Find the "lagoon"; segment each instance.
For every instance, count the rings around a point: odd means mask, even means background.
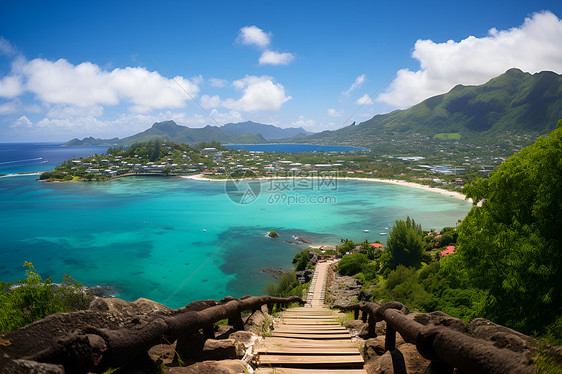
[[[133,177],[101,182],[81,183],[49,183],[36,181],[38,176],[0,177],[0,226],[2,230],[3,244],[1,248],[0,281],[13,281],[24,277],[23,261],[31,261],[43,277],[52,276],[54,281],[60,281],[65,273],[89,286],[106,285],[113,287],[115,296],[130,300],[145,297],[172,307],[180,307],[194,300],[251,294],[259,294],[271,278],[258,270],[267,267],[290,269],[293,256],[307,245],[295,244],[294,236],[299,236],[314,245],[337,245],[342,238],[385,242],[386,236],[379,235],[397,219],[411,216],[426,229],[453,226],[466,215],[472,204],[456,198],[414,188],[383,183],[340,180],[327,186],[304,189],[295,184],[287,189],[274,188],[269,180],[261,182],[261,192],[250,204],[237,204],[225,192],[225,183],[192,180],[176,177]],[[277,231],[281,236],[274,240],[265,236],[271,230]],[[283,194],[287,197],[302,197],[298,199],[279,199]]]

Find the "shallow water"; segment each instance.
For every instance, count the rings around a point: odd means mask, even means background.
[[[143,296],[176,308],[194,300],[259,293],[271,278],[258,270],[265,267],[281,267],[290,270],[292,257],[307,245],[286,243],[295,241],[294,234],[316,245],[335,245],[343,238],[386,242],[387,236],[379,235],[397,219],[412,216],[426,229],[455,225],[471,209],[468,202],[429,191],[381,183],[356,181],[337,181],[335,186],[302,190],[296,184],[283,191],[266,182],[261,182],[261,192],[251,204],[236,204],[229,198],[223,182],[196,181],[177,177],[134,177],[102,182],[54,183],[38,182],[36,176],[0,178],[0,224],[3,240],[0,250],[0,281],[13,281],[24,277],[23,261],[31,261],[44,277],[51,276],[59,282],[66,273],[88,286],[107,285],[115,286],[116,296],[130,300]],[[265,236],[272,229],[281,235],[276,240]],[[293,203],[278,196],[302,198],[300,203]]]

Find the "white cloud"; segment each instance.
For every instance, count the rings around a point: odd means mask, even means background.
[[[562,39],[562,21],[552,13],[548,11],[534,14],[525,20],[522,26],[501,31],[494,28],[489,31],[488,36],[480,38],[470,36],[459,42],[450,40],[443,43],[436,43],[430,40],[417,40],[412,56],[420,62],[420,69],[415,71],[404,69],[400,70],[386,92],[379,95],[376,100],[397,107],[408,107],[434,95],[445,93],[458,84],[471,85],[481,84],[513,67],[532,73],[547,70],[562,73],[562,49],[559,44]]]
[[[240,29],[238,37],[236,41],[244,45],[253,45],[257,46],[261,48],[266,48],[270,43],[271,33],[266,33],[261,29],[256,26],[245,26]]]
[[[21,77],[12,75],[10,76],[6,76],[0,79],[0,97],[11,99],[17,97],[23,93],[23,87],[21,81]]]
[[[341,110],[339,113],[336,109],[332,108],[329,108],[328,111],[328,115],[332,117],[340,117],[342,114]]]
[[[355,103],[359,105],[372,105],[373,103],[372,99],[366,94],[364,94],[361,98],[357,99]]]
[[[302,127],[306,129],[312,129],[316,127],[316,121],[312,119],[309,119],[301,115],[300,114],[297,121],[293,122],[292,125],[294,127]]]
[[[234,110],[240,110],[248,112],[263,111],[277,111],[281,108],[282,104],[291,99],[291,97],[286,95],[284,86],[279,83],[274,82],[273,78],[268,76],[245,76],[245,78],[234,81],[233,84],[236,89],[243,92],[241,99],[228,98],[222,101],[219,96],[212,96],[204,95],[201,101],[201,105],[206,108],[212,108],[223,107]]]
[[[213,87],[221,88],[225,86],[228,82],[227,80],[212,77],[208,79],[209,84]]]
[[[51,118],[57,118],[80,117],[99,117],[103,115],[104,111],[102,105],[96,105],[84,108],[82,107],[62,105],[55,105],[50,108],[46,114],[46,117]]]
[[[295,56],[291,53],[286,52],[282,53],[277,52],[269,50],[265,50],[262,54],[259,59],[259,65],[287,65],[292,62]]]
[[[201,105],[205,108],[217,108],[221,106],[221,100],[219,96],[217,95],[212,96],[204,95],[201,98]]]
[[[33,125],[31,121],[25,116],[20,116],[15,122],[10,125],[10,127],[14,128],[21,127],[26,127],[28,128],[32,126]]]
[[[123,103],[129,104],[132,112],[147,112],[154,109],[175,108],[182,108],[189,99],[198,95],[199,91],[197,83],[201,81],[202,77],[195,77],[189,80],[180,76],[170,79],[163,77],[157,72],[152,72],[140,67],[129,67],[122,69],[118,68],[111,71],[105,71],[95,64],[89,62],[73,65],[64,59],[60,59],[55,62],[38,58],[31,61],[22,63],[18,68],[18,75],[11,75],[3,78],[0,82],[0,96],[10,98],[20,95],[26,91],[33,93],[40,100],[45,103],[73,106],[83,108],[104,105],[114,106]]]
[[[4,38],[5,37],[0,36],[0,54],[11,56],[14,55],[18,53],[16,49],[12,46],[10,42]]]
[[[357,88],[358,88],[365,82],[366,78],[366,74],[362,74],[357,77],[356,77],[355,81],[346,91],[342,92],[342,94],[347,96],[350,93]]]

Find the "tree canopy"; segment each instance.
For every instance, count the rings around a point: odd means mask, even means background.
[[[394,269],[399,265],[403,265],[407,267],[414,267],[418,268],[421,264],[424,253],[423,246],[423,234],[421,226],[408,216],[406,220],[396,220],[395,224],[390,232],[387,244],[388,253],[390,254],[388,268]]]
[[[465,270],[469,284],[486,292],[485,313],[499,323],[506,324],[527,333],[553,323],[562,313],[562,281],[561,276],[562,254],[562,120],[549,136],[539,138],[534,145],[524,149],[507,160],[487,179],[480,179],[465,187],[464,192],[476,203],[481,201],[481,206],[474,206],[460,226],[459,230],[456,268]]]

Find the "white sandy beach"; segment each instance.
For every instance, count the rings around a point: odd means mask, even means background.
[[[459,192],[451,191],[440,188],[431,187],[429,186],[407,181],[390,179],[370,178],[339,177],[338,180],[352,180],[370,182],[376,182],[392,184],[421,189],[438,193],[463,200],[466,200],[472,203],[472,199],[466,199],[465,195]],[[227,179],[213,179],[204,177],[201,173],[195,175],[185,176],[181,176],[181,178],[203,181],[221,182],[225,182]],[[290,179],[293,177],[261,177],[259,178],[244,178],[247,180],[258,180],[281,179]],[[315,177],[297,177],[300,178],[317,178]]]

